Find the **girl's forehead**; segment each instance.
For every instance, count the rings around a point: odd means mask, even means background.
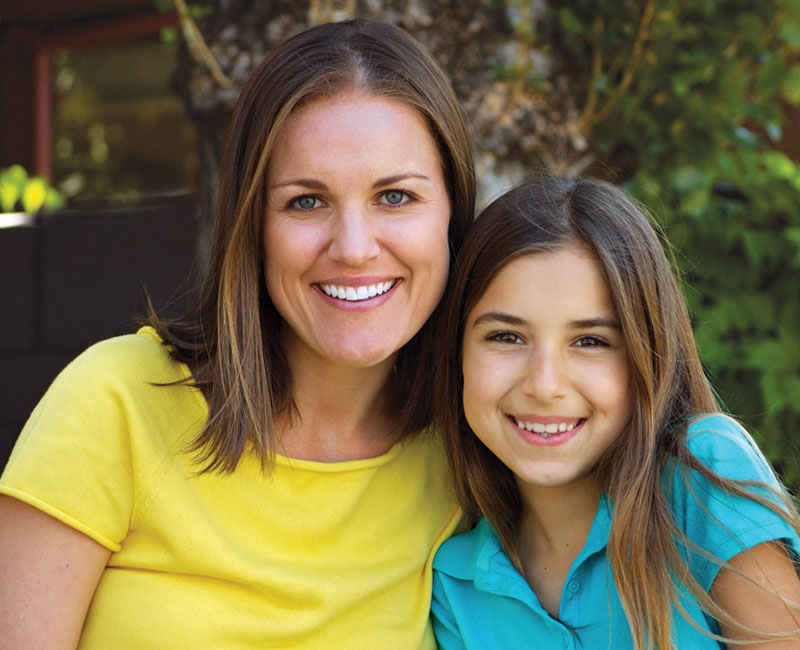
[[[610,293],[602,268],[594,253],[584,246],[576,245],[567,245],[550,251],[541,251],[519,255],[504,265],[488,285],[478,300],[478,304],[493,301],[516,305],[520,308],[536,306],[572,311],[583,309],[592,309],[606,312],[612,304]],[[554,319],[557,314],[550,314]]]

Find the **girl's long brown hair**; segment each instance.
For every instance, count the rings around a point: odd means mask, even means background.
[[[523,572],[516,540],[523,506],[513,473],[471,432],[464,416],[461,399],[463,387],[461,352],[466,317],[502,268],[519,255],[555,250],[568,244],[581,244],[594,252],[604,272],[623,334],[634,395],[633,414],[627,428],[600,460],[596,470],[600,485],[614,503],[607,554],[637,650],[654,646],[663,650],[672,648],[672,604],[682,613],[676,583],[682,584],[711,616],[744,632],[755,633],[732,620],[693,578],[679,552],[679,544],[703,553],[678,529],[662,489],[664,472],[673,458],[684,471],[694,470],[729,492],[758,501],[784,517],[800,532],[800,521],[788,495],[780,492],[778,503],[748,488],[748,484],[722,478],[699,462],[687,449],[687,426],[692,416],[719,411],[719,406],[705,376],[695,346],[688,312],[662,237],[644,211],[624,191],[605,182],[590,179],[542,178],[516,188],[491,204],[477,220],[466,240],[447,291],[447,306],[442,316],[436,358],[436,420],[444,437],[462,505],[473,520],[482,515],[488,519],[517,570]]]
[[[446,77],[428,52],[408,34],[394,26],[374,21],[354,20],[320,25],[295,35],[273,50],[253,73],[242,91],[232,120],[221,178],[220,204],[216,218],[210,260],[195,309],[184,317],[163,321],[151,311],[149,320],[172,351],[174,358],[190,366],[194,382],[203,392],[210,408],[207,423],[191,445],[206,471],[233,471],[248,447],[258,454],[263,468],[268,469],[275,452],[275,431],[277,415],[297,416],[292,391],[292,375],[281,345],[281,318],[267,294],[263,274],[262,223],[266,204],[266,168],[278,132],[293,109],[320,98],[354,90],[409,104],[423,115],[439,150],[451,207],[449,241],[452,253],[458,250],[474,209],[475,180],[471,148],[463,113]],[[419,334],[400,351],[394,376],[394,416],[398,438],[419,431],[429,424],[431,416],[431,377],[424,364],[429,357],[432,339],[430,323],[425,325]]]

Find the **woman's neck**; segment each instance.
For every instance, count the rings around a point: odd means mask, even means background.
[[[517,540],[524,576],[545,609],[552,615],[557,617],[563,586],[573,562],[585,544],[599,504],[600,492],[595,481],[589,478],[567,486],[543,488],[519,485],[524,506]]]
[[[377,365],[364,368],[343,365],[307,352],[286,349],[292,380],[292,390],[296,411],[294,417],[286,416],[279,418],[279,435],[277,451],[289,457],[324,462],[336,462],[374,457],[387,452],[397,440],[390,412],[391,379],[395,356]]]

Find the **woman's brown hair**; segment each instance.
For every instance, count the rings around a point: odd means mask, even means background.
[[[679,467],[696,471],[726,491],[758,501],[784,517],[800,532],[800,520],[788,496],[782,492],[771,500],[740,483],[720,477],[697,460],[687,448],[687,425],[693,416],[720,411],[696,351],[687,308],[663,238],[646,213],[624,191],[608,183],[592,179],[542,178],[514,189],[488,206],[473,226],[458,257],[441,318],[436,357],[435,420],[444,438],[462,505],[473,520],[485,515],[517,570],[523,572],[516,538],[523,506],[513,473],[471,432],[462,409],[463,378],[461,350],[467,316],[502,268],[518,256],[579,244],[594,253],[605,275],[622,331],[634,396],[633,416],[625,430],[601,458],[596,469],[599,484],[614,504],[607,554],[637,650],[649,647],[672,648],[672,606],[682,612],[676,583],[683,584],[711,617],[751,633],[731,619],[696,582],[680,555],[679,543],[702,553],[678,529],[662,489],[664,474],[673,458]]]
[[[312,101],[344,92],[362,92],[410,105],[422,114],[438,147],[451,206],[449,240],[452,261],[474,212],[475,180],[471,148],[463,113],[448,81],[431,55],[404,30],[376,21],[352,20],[316,26],[291,37],[272,51],[255,70],[242,91],[232,121],[221,176],[220,204],[216,218],[210,260],[195,310],[182,318],[166,321],[151,313],[149,320],[172,351],[174,358],[190,366],[195,384],[203,391],[209,406],[209,419],[191,446],[206,471],[233,471],[248,447],[260,456],[262,467],[268,469],[275,451],[276,418],[280,415],[297,416],[292,391],[292,375],[281,346],[280,330],[282,321],[267,293],[263,275],[262,224],[266,203],[266,169],[277,135],[292,111]],[[431,422],[430,375],[423,366],[430,353],[432,336],[430,322],[400,351],[394,374],[394,417],[399,438],[421,430]]]

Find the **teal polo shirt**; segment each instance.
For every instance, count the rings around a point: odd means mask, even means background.
[[[481,650],[532,648],[597,650],[633,648],[630,632],[605,553],[611,522],[613,505],[603,496],[584,545],[571,566],[562,591],[558,619],[552,617],[540,605],[534,592],[512,565],[487,521],[482,519],[475,529],[446,541],[435,557],[432,612],[437,641],[442,650],[461,648]],[[782,540],[796,557],[800,551],[800,541],[789,524],[770,510],[750,500],[727,494],[694,472],[670,465],[665,473],[665,490],[677,524],[691,541],[725,562],[747,548],[770,540]],[[688,448],[703,463],[726,478],[760,481],[778,488],[778,480],[752,439],[734,420],[719,414],[696,419],[688,428]],[[673,614],[675,647],[694,650],[719,649],[725,646],[695,629],[677,610]],[[682,552],[696,580],[708,591],[720,567],[696,551],[684,548]],[[695,624],[707,632],[719,633],[717,622],[704,614],[694,599],[684,592],[683,604]]]

